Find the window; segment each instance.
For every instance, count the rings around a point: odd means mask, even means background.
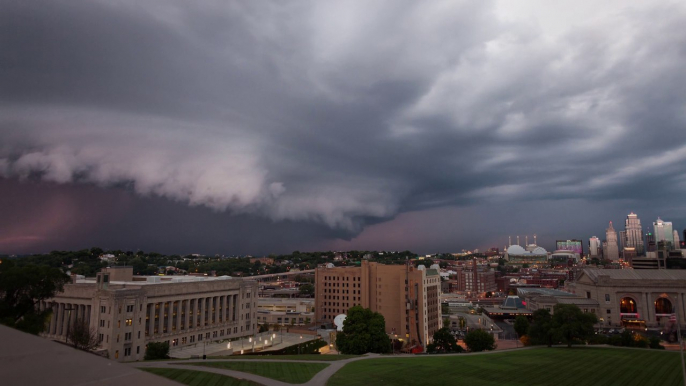
[[[126,310],[126,312],[133,312],[134,310],[134,305],[127,305]]]
[[[140,352],[140,346],[137,346],[137,354],[141,353]]]
[[[119,352],[117,349],[115,352],[115,359],[118,359],[119,353]]]
[[[132,319],[126,319],[126,326],[132,326]]]
[[[131,354],[131,348],[125,348],[124,350],[124,354],[125,358],[126,356],[130,356]]]
[[[106,306],[101,306],[100,309],[101,309],[101,313],[106,313]]]
[[[610,302],[610,296],[609,294],[605,294],[605,300],[606,302]]]
[[[141,333],[142,332],[138,331],[138,339],[140,339],[141,335]]]
[[[105,327],[105,320],[100,320],[100,327]]]

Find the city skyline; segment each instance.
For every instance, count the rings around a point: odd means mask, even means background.
[[[686,224],[686,208],[681,204],[686,178],[686,118],[682,112],[686,97],[686,51],[671,48],[685,46],[686,5],[681,2],[564,1],[552,3],[535,0],[515,4],[504,0],[469,3],[422,2],[270,3],[201,4],[151,0],[140,4],[80,3],[43,1],[7,3],[0,17],[8,32],[3,40],[0,103],[0,253],[15,254],[87,248],[157,251],[162,253],[251,254],[287,253],[296,250],[412,250],[422,254],[504,246],[507,235],[538,235],[538,243],[551,251],[557,239],[587,239],[602,232],[609,220],[619,225],[632,210],[651,223],[659,216],[673,222],[680,232]]]

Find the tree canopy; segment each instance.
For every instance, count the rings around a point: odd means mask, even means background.
[[[527,334],[530,324],[526,317],[521,315],[518,315],[515,319],[514,326],[513,326],[519,338],[520,337],[527,335]]]
[[[341,353],[346,354],[359,355],[367,353],[388,353],[391,349],[390,345],[391,343],[389,338],[385,331],[385,320],[382,315],[369,309],[358,306],[354,306],[348,310],[348,313],[343,325],[343,331],[338,333],[336,340],[336,346]]]
[[[38,334],[44,330],[47,316],[51,313],[49,309],[44,311],[39,311],[37,305],[40,301],[51,298],[58,292],[62,291],[64,285],[71,279],[59,269],[44,265],[40,266],[31,265],[17,266],[10,260],[2,259],[0,263],[0,323],[33,334]]]
[[[496,347],[494,336],[486,331],[480,329],[476,329],[471,331],[465,336],[464,341],[468,348],[472,352],[479,352],[489,350],[494,350]]]
[[[556,304],[553,309],[553,315],[548,311],[544,309],[540,309],[534,312],[533,317],[533,322],[529,329],[528,334],[532,344],[545,344],[550,347],[553,344],[560,342],[566,343],[569,348],[575,342],[582,342],[587,340],[594,334],[593,325],[598,322],[595,314],[582,312],[576,305],[570,304]]]
[[[593,326],[597,323],[597,318],[595,314],[582,312],[577,305],[569,304],[558,304],[554,306],[553,323],[554,328],[558,330],[559,335],[564,343],[571,347],[572,343],[576,341],[584,341],[594,334]]]
[[[457,344],[456,340],[450,332],[449,328],[444,327],[434,332],[433,338],[433,342],[427,346],[427,351],[431,353],[441,353],[462,352],[463,348]]]

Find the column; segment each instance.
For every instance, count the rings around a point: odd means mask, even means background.
[[[50,320],[50,324],[49,331],[48,330],[49,335],[55,335],[56,331],[57,321],[57,308],[55,304],[54,303],[51,305],[52,313]]]
[[[164,330],[163,325],[164,327],[164,302],[160,302],[156,303],[157,310],[158,318],[158,335],[162,335]]]
[[[167,312],[167,333],[172,333],[173,321],[173,301],[170,301],[166,303],[168,303]]]
[[[177,300],[175,309],[176,313],[176,333],[180,332],[181,328],[181,324],[182,314],[181,309],[182,311],[182,300]]]
[[[92,311],[92,307],[91,305],[87,305],[86,308],[86,316],[89,327],[90,325],[91,315]]]
[[[61,335],[63,334],[64,320],[64,310],[65,306],[64,303],[59,303],[59,310],[57,324],[57,335]]]
[[[212,298],[212,299],[214,303],[215,312],[213,313],[215,314],[214,321],[214,325],[219,324],[220,320],[220,297],[216,296]]]
[[[154,312],[155,310],[154,303],[149,303],[147,304],[148,310],[147,309],[148,315],[148,336],[151,337],[154,335],[154,321],[155,323],[154,316]]]
[[[226,322],[226,295],[222,295],[224,296],[220,296],[220,310],[221,308],[220,315],[220,322]]]
[[[198,310],[200,313],[200,328],[204,327],[205,323],[205,309],[206,305],[205,302],[205,298],[201,298],[199,299],[198,300]]]
[[[184,326],[186,330],[189,330],[191,328],[189,324],[190,323],[189,319],[190,315],[190,299],[186,299],[185,301],[184,299],[185,305],[184,325]]]

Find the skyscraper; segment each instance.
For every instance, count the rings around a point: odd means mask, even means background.
[[[599,256],[601,247],[601,242],[599,238],[595,236],[594,236],[589,239],[589,256],[591,257],[595,257]]]
[[[609,226],[606,230],[606,239],[607,247],[604,251],[604,258],[615,261],[619,259],[619,250],[617,240],[617,233],[613,227],[611,220]]]
[[[679,249],[681,248],[681,244],[678,231],[674,229],[673,234],[674,249]]]
[[[635,213],[631,212],[627,217],[625,221],[625,230],[623,234],[624,238],[622,241],[624,248],[635,248],[636,255],[643,255],[644,251],[643,234],[640,220]]]
[[[662,220],[658,217],[658,219],[653,223],[655,239],[658,247],[661,241],[666,249],[673,249],[674,245],[674,240],[672,226],[672,222],[666,222]]]

